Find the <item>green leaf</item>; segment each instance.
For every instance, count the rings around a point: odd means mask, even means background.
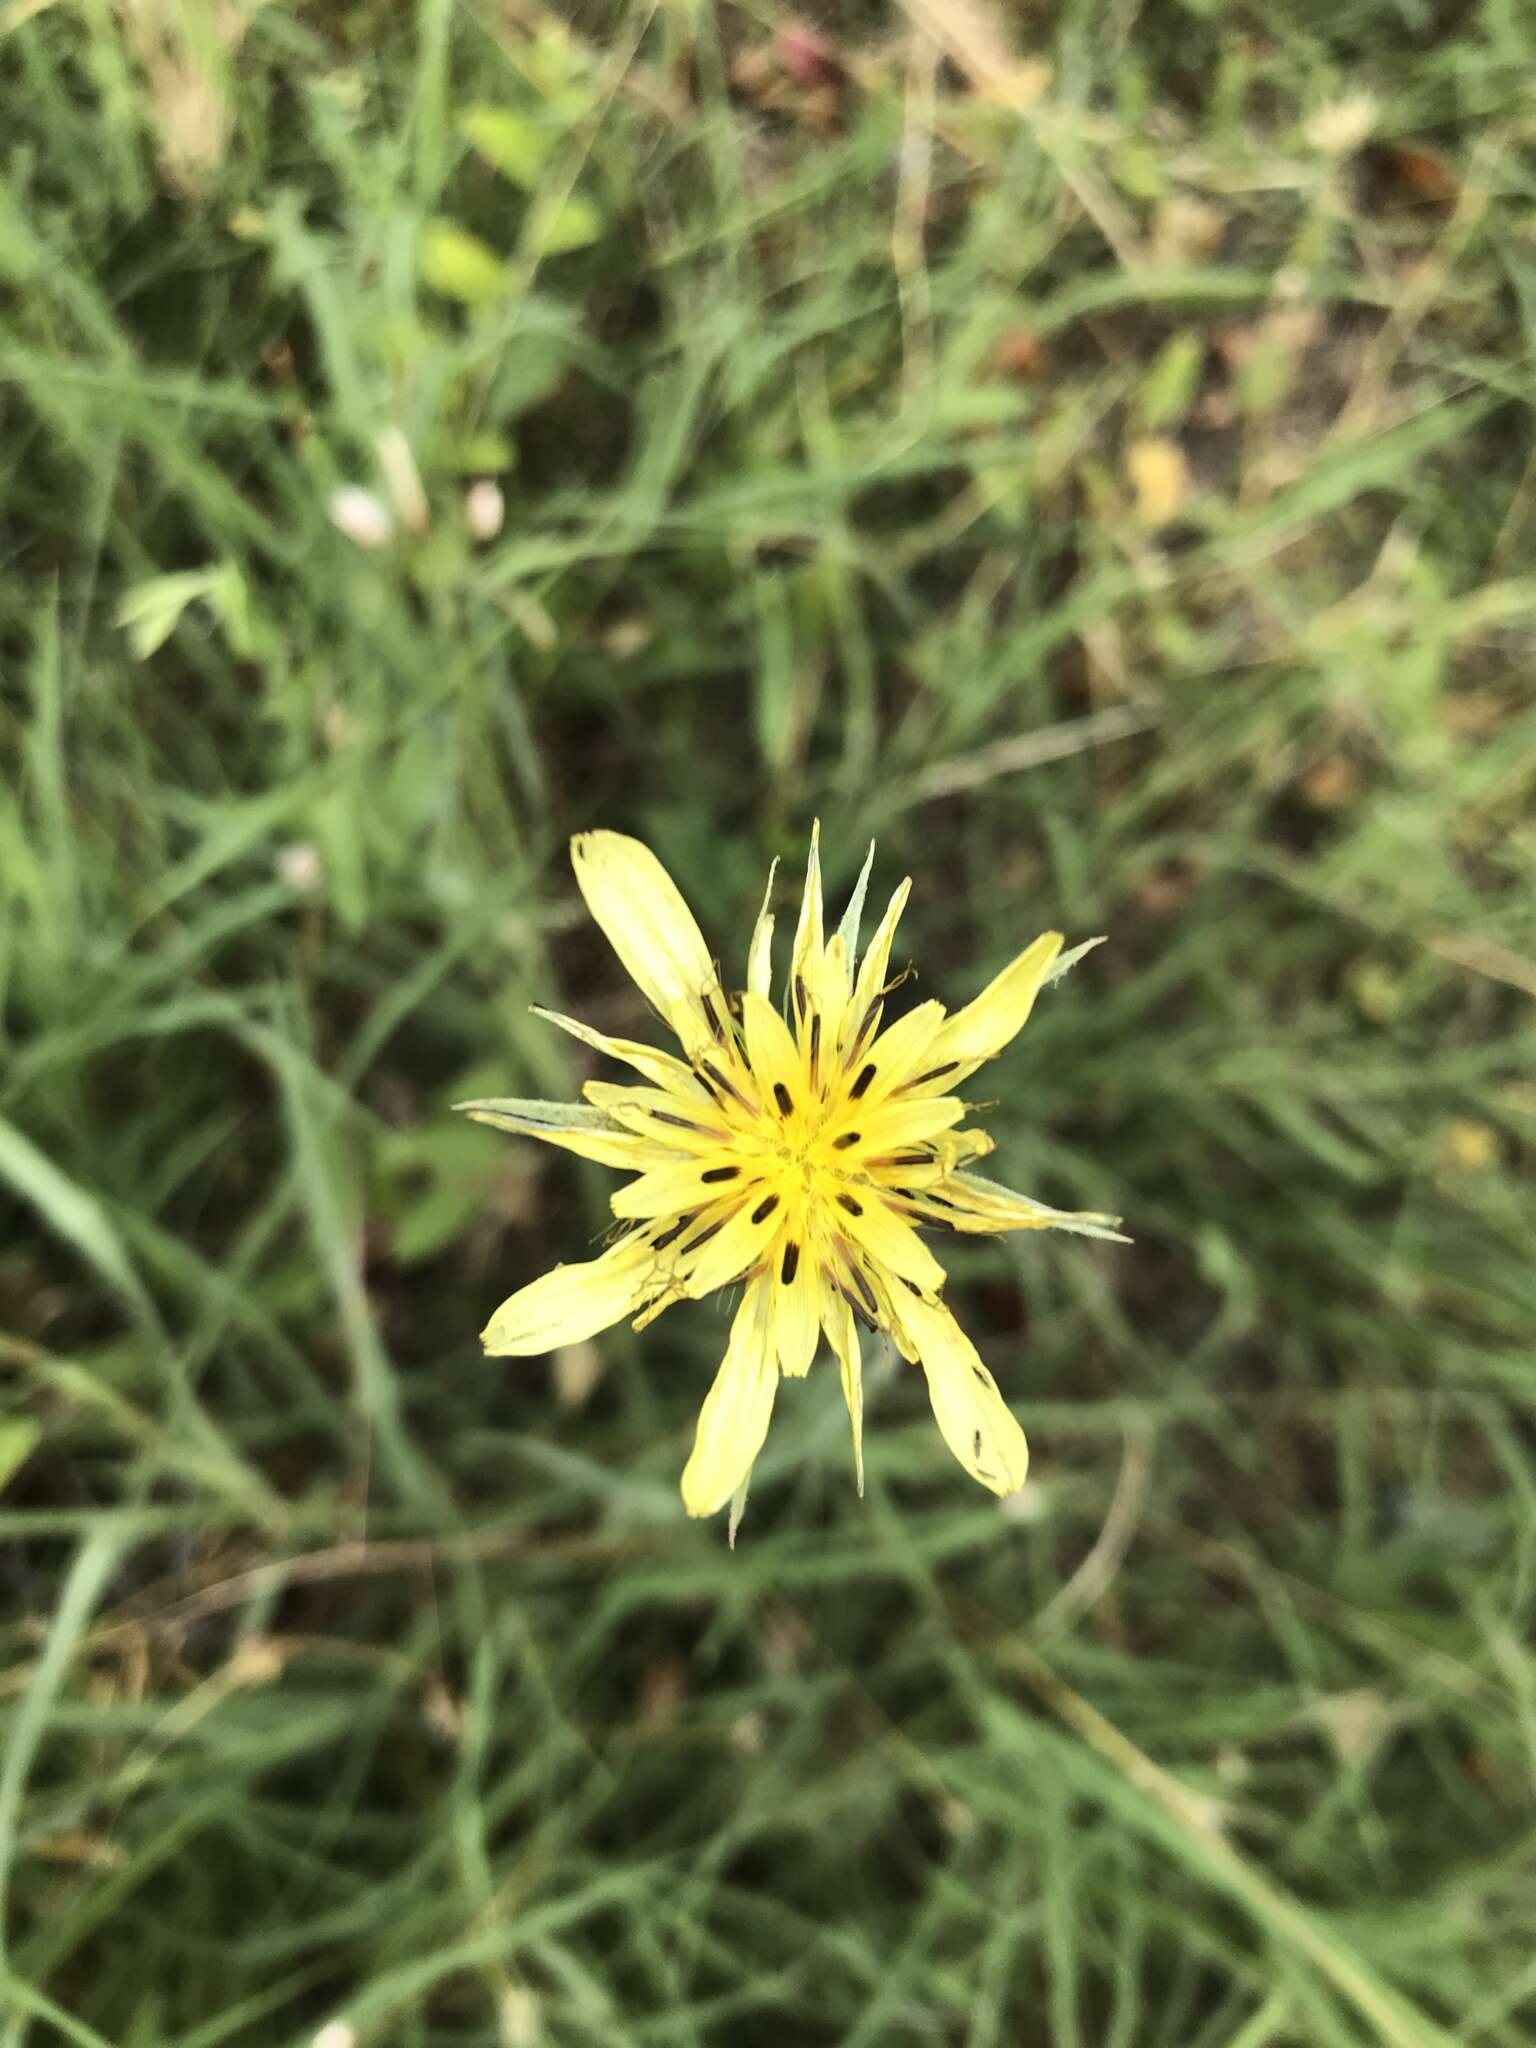
[[[143,1325],[152,1326],[156,1320],[151,1302],[106,1211],[94,1195],[71,1179],[18,1128],[0,1119],[0,1181],[7,1182],[121,1299]]]
[[[578,194],[572,194],[561,203],[546,226],[541,240],[546,253],[560,253],[588,246],[601,236],[604,224],[602,214],[592,201]]]
[[[42,1438],[42,1427],[32,1418],[19,1417],[0,1421],[0,1491],[19,1470]]]
[[[487,430],[466,437],[452,445],[451,458],[454,468],[462,474],[471,475],[493,474],[514,468],[516,461],[516,450],[504,435]]]
[[[460,119],[459,128],[479,154],[507,179],[525,190],[535,190],[558,138],[558,132],[542,122],[493,106],[481,105],[468,109]]]
[[[257,638],[251,611],[248,588],[238,567],[232,560],[219,565],[208,593],[210,603],[223,628],[226,641],[232,653],[240,660],[252,659],[257,651]]]
[[[488,304],[505,297],[511,286],[511,274],[502,259],[477,237],[447,219],[438,219],[428,224],[421,238],[418,257],[420,274],[429,288],[470,307]]]
[[[1157,430],[1184,418],[1193,400],[1204,356],[1204,341],[1192,332],[1182,331],[1172,336],[1160,351],[1143,378],[1136,399],[1137,410],[1144,426],[1150,430]]]
[[[222,628],[231,651],[243,660],[255,652],[255,638],[247,590],[238,566],[231,560],[201,568],[148,578],[125,592],[115,612],[115,623],[126,632],[136,660],[145,661],[164,645],[191,604],[206,600]]]
[[[224,572],[217,565],[202,569],[153,577],[130,588],[121,598],[115,614],[115,623],[126,632],[136,660],[147,660],[168,640],[189,605],[215,590]]]
[[[379,1138],[376,1156],[381,1178],[376,1197],[376,1212],[389,1224],[391,1253],[398,1266],[407,1267],[429,1260],[461,1237],[485,1206],[495,1171],[488,1168],[485,1141],[472,1124],[454,1124],[386,1132]]]

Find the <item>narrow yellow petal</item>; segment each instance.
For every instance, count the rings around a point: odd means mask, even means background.
[[[806,996],[805,1011],[800,1020],[799,1041],[809,1070],[814,1049],[816,1070],[815,1086],[824,1084],[832,1068],[848,1001],[845,941],[840,933],[832,935],[819,956],[808,956],[802,978]]]
[[[804,1377],[815,1357],[820,1335],[823,1291],[815,1249],[804,1241],[804,1232],[797,1229],[795,1235],[786,1234],[773,1272],[768,1277],[772,1286],[772,1313],[773,1335],[779,1367],[787,1376]]]
[[[453,1106],[473,1120],[516,1135],[531,1137],[604,1165],[641,1171],[664,1160],[666,1152],[647,1137],[626,1130],[601,1111],[588,1104],[564,1104],[512,1098],[494,1098],[460,1103]]]
[[[935,1062],[951,1061],[959,1064],[989,1060],[1013,1039],[1027,1021],[1040,988],[1044,985],[1063,942],[1061,933],[1046,932],[1021,953],[974,1000],[950,1018],[932,1046]]]
[[[851,1120],[858,1128],[896,1088],[939,1060],[933,1049],[944,1025],[945,1012],[941,1003],[930,999],[903,1015],[849,1063],[845,1107],[838,1120]]]
[[[862,1188],[839,1197],[839,1205],[833,1212],[842,1231],[879,1267],[919,1287],[932,1291],[942,1288],[947,1276],[935,1257],[910,1224],[898,1215],[873,1188]]]
[[[563,1345],[581,1342],[633,1312],[652,1289],[656,1255],[642,1233],[629,1235],[593,1262],[558,1266],[515,1293],[497,1308],[482,1334],[484,1349],[491,1355],[538,1355]]]
[[[839,1294],[827,1292],[824,1306],[826,1334],[839,1363],[842,1386],[851,1426],[858,1493],[862,1497],[864,1490],[864,1472],[862,1454],[862,1421],[863,1413],[861,1348],[857,1322],[848,1303]]]
[[[1002,1399],[996,1383],[944,1303],[906,1295],[900,1305],[900,1316],[924,1369],[934,1414],[946,1443],[970,1475],[994,1493],[1004,1496],[1022,1489],[1028,1469],[1028,1448],[1022,1429]]]
[[[886,984],[890,954],[896,928],[911,891],[911,880],[907,877],[894,892],[859,967],[850,1003],[845,1013],[844,1050],[848,1050],[854,1033],[868,1040],[875,1028],[871,1015]]]
[[[771,998],[772,962],[772,941],[775,924],[775,918],[769,907],[778,863],[776,857],[771,866],[762,906],[755,925],[749,949],[746,986],[752,992],[765,999]]]
[[[806,1112],[808,1105],[803,1080],[802,1062],[794,1040],[782,1018],[767,1000],[749,991],[743,995],[742,1019],[752,1071],[760,1086],[765,1106],[772,1103],[781,1117]]]
[[[943,1183],[941,1190],[947,1201],[947,1218],[954,1228],[964,1231],[993,1232],[1028,1229],[1056,1229],[1116,1242],[1132,1242],[1117,1229],[1120,1217],[1100,1212],[1064,1212],[975,1174],[956,1173]]]
[[[682,1476],[681,1489],[686,1512],[692,1517],[710,1516],[724,1506],[744,1484],[765,1439],[779,1376],[768,1343],[766,1301],[769,1282],[765,1279],[750,1284],[732,1326],[726,1354],[700,1411],[693,1449]]]
[[[714,963],[693,915],[657,857],[639,841],[607,830],[576,835],[571,846],[573,869],[589,909],[638,987],[690,1050],[713,1036],[704,1001],[706,994],[721,1003]]]
[[[888,1101],[877,1105],[862,1121],[862,1151],[867,1155],[889,1153],[930,1138],[960,1122],[967,1112],[967,1105],[956,1097],[942,1096],[911,1100]]]
[[[845,970],[847,981],[847,993],[851,995],[862,913],[875,853],[875,841],[871,841],[853,891],[838,928],[837,936],[843,940]]]
[[[667,1163],[646,1172],[613,1193],[610,1203],[615,1216],[623,1218],[656,1218],[689,1214],[711,1203],[750,1196],[755,1203],[763,1191],[761,1183],[734,1164],[712,1164],[709,1153],[686,1159],[674,1154]]]
[[[849,1154],[848,1164],[868,1176],[877,1187],[917,1189],[931,1188],[942,1194],[949,1176],[961,1165],[992,1152],[995,1144],[984,1131],[940,1131],[922,1140],[920,1151],[930,1156],[920,1162],[916,1151],[889,1151],[883,1144],[876,1148],[868,1144]]]
[[[582,1091],[589,1101],[623,1128],[680,1151],[699,1154],[720,1149],[730,1141],[713,1103],[680,1097],[663,1090],[645,1086],[588,1081]]]
[[[805,886],[792,952],[792,990],[796,976],[802,986],[808,986],[808,968],[819,969],[824,942],[824,912],[822,882],[819,854],[819,820],[813,823]],[[803,1007],[797,989],[794,1003],[797,1011]]]
[[[784,1213],[781,1196],[770,1188],[754,1203],[742,1202],[734,1212],[722,1211],[722,1226],[694,1249],[689,1240],[707,1230],[720,1218],[701,1214],[696,1231],[684,1235],[679,1246],[679,1283],[690,1298],[698,1299],[727,1285],[766,1261]]]
[[[533,1004],[534,1013],[592,1048],[632,1066],[654,1084],[705,1103],[709,1101],[707,1093],[698,1082],[687,1065],[673,1056],[637,1041],[609,1036],[578,1020]]]

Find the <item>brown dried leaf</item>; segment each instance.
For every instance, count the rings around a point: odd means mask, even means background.
[[[1019,327],[1006,331],[999,339],[994,352],[994,359],[998,370],[1005,376],[1022,381],[1031,381],[1044,375],[1050,367],[1050,355],[1047,346],[1036,332],[1026,327]]]
[[[1301,787],[1306,800],[1316,809],[1333,810],[1341,808],[1352,802],[1360,795],[1363,784],[1359,769],[1343,755],[1330,755],[1317,762],[1304,777]]]

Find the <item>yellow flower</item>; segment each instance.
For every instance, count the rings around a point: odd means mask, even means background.
[[[644,996],[680,1041],[684,1058],[542,1011],[555,1024],[637,1072],[638,1082],[588,1082],[584,1104],[495,1099],[459,1105],[476,1119],[636,1174],[611,1197],[624,1233],[596,1260],[557,1267],[504,1301],[482,1334],[491,1355],[532,1355],[584,1340],[628,1315],[640,1330],[673,1303],[743,1285],[723,1362],[703,1405],[681,1489],[689,1515],[708,1516],[742,1493],[767,1431],[779,1376],[807,1373],[824,1332],[840,1367],[862,1492],[861,1326],[889,1334],[904,1358],[922,1365],[939,1430],[966,1471],[1000,1496],[1023,1486],[1028,1454],[1022,1430],[941,1296],[946,1276],[919,1232],[926,1227],[981,1234],[1050,1227],[1115,1238],[1114,1216],[1057,1211],[965,1169],[993,1149],[985,1132],[960,1128],[968,1107],[952,1092],[1022,1029],[1039,991],[1099,941],[1061,955],[1061,934],[1044,933],[955,1015],[927,1000],[882,1029],[893,933],[912,886],[903,880],[857,965],[858,931],[873,847],[838,931],[826,935],[817,836],[813,838],[783,1017],[771,1002],[772,880],[749,947],[744,990],[728,995],[693,916],[657,858],[638,840],[599,830],[573,840],[572,861],[585,902]]]

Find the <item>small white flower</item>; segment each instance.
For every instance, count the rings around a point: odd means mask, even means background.
[[[323,861],[317,848],[308,842],[295,842],[282,848],[275,863],[278,879],[287,887],[298,893],[308,893],[317,887],[323,876]]]
[[[493,479],[483,478],[474,483],[466,494],[464,502],[464,518],[467,529],[473,539],[480,542],[486,542],[496,537],[502,527],[505,514],[505,500],[501,488]]]
[[[393,535],[393,521],[388,510],[374,493],[359,485],[345,485],[333,492],[327,503],[327,514],[333,526],[357,546],[372,549],[388,544]]]

